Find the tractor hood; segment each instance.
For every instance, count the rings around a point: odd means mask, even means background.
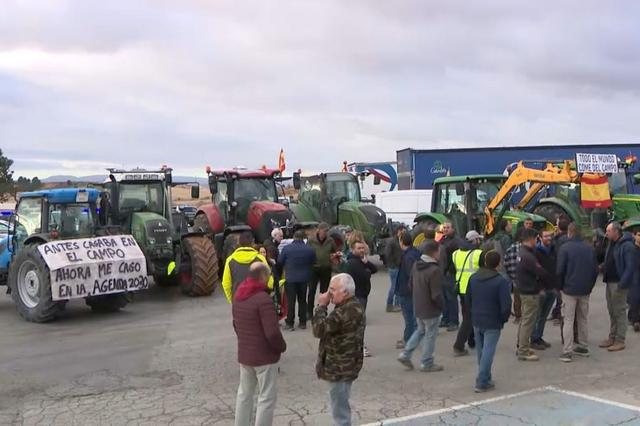
[[[288,208],[281,204],[269,201],[255,201],[250,204],[247,219],[247,225],[253,230],[257,237],[257,241],[261,242],[267,240],[270,236],[273,229],[277,227],[286,227],[293,218],[293,214]]]
[[[170,222],[162,216],[156,213],[146,212],[137,212],[132,214],[131,231],[138,244],[145,249],[154,246],[164,246],[172,244],[172,231]]]
[[[366,238],[368,238],[368,234],[380,236],[383,232],[386,225],[386,215],[384,211],[372,204],[357,202],[345,202],[339,205],[339,225],[348,225],[355,229],[362,230]]]
[[[520,211],[514,211],[510,210],[505,213],[502,218],[506,220],[512,221],[514,225],[518,223],[522,223],[526,219],[532,219],[534,223],[534,227],[539,230],[553,230],[554,226],[550,223],[542,216],[531,213]]]

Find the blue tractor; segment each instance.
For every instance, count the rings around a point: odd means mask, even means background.
[[[100,193],[95,189],[64,188],[21,193],[9,235],[11,258],[9,266],[7,283],[18,312],[26,321],[39,322],[46,322],[55,318],[64,308],[68,300],[53,300],[49,269],[37,247],[50,241],[95,237],[106,230],[98,228],[97,203]],[[84,298],[86,302],[94,311],[108,312],[116,311],[127,305],[129,296],[127,292],[119,292]]]

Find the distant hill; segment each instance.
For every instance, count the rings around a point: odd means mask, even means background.
[[[107,176],[105,175],[71,176],[73,175],[55,175],[40,180],[44,183],[64,183],[68,181],[74,182],[99,183],[104,182]],[[202,186],[207,186],[208,184],[207,178],[196,178],[184,176],[173,176],[174,182],[198,182]]]

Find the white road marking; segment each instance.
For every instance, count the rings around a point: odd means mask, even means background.
[[[435,410],[427,411],[408,416],[391,419],[387,419],[380,421],[367,424],[363,426],[372,426],[391,425],[421,418],[473,408],[484,405],[544,391],[552,391],[600,403],[611,405],[628,410],[640,412],[640,407],[609,400],[580,393],[561,389],[553,386],[545,386],[511,394],[504,395],[487,399]]]
[[[636,406],[632,405],[601,398],[592,396],[585,394],[572,391],[563,390],[552,386],[548,386],[547,389],[551,390],[568,395],[585,399],[600,403],[612,405],[621,408],[633,411],[637,411],[640,412],[640,406]]]

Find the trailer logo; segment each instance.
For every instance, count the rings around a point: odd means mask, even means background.
[[[430,170],[431,174],[446,174],[447,172],[446,168],[443,165],[441,161],[437,160],[433,162],[433,166]]]

